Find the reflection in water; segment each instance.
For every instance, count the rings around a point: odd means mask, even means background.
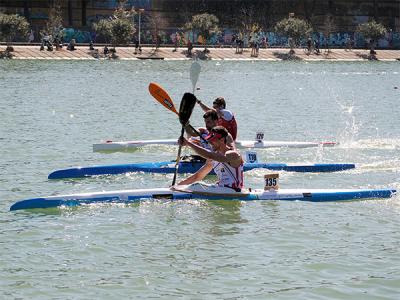
[[[241,228],[237,225],[249,222],[246,219],[242,218],[240,210],[242,206],[242,202],[240,201],[224,200],[226,201],[220,200],[222,201],[207,201],[209,208],[211,208],[211,217],[212,225],[209,230],[210,234],[215,236],[232,235],[240,233]]]

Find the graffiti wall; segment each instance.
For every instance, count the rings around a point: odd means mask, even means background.
[[[315,32],[312,37],[314,41],[318,41],[320,43],[321,47],[327,45],[333,48],[345,48],[351,41],[355,48],[362,48],[366,47],[369,41],[365,40],[363,36],[354,33],[346,32],[337,32],[333,33],[327,38],[321,33]],[[260,32],[257,39],[266,41],[270,47],[286,47],[288,44],[288,39],[273,32]],[[400,49],[400,32],[388,32],[385,37],[378,41],[378,47],[381,48]],[[219,34],[212,37],[208,42],[208,44],[215,45],[231,45],[233,36],[238,36],[238,33],[229,29],[225,29]],[[165,32],[165,36],[162,36],[162,40],[169,44],[173,44],[176,30]],[[201,43],[202,38],[191,32],[182,33],[187,41],[188,38],[196,43]],[[246,47],[249,43],[249,37],[243,36],[242,38]],[[151,34],[147,33],[147,41],[151,43]],[[301,44],[305,44],[305,39]]]
[[[113,9],[118,6],[119,1],[117,0],[93,0],[92,2],[92,6],[98,8],[109,9]],[[128,6],[132,6],[136,8],[140,8],[149,9],[151,8],[152,1],[150,0],[128,0],[127,3]]]
[[[68,42],[72,39],[76,39],[74,40],[78,43],[88,43],[93,40],[93,33],[86,31],[77,30],[73,28],[64,28],[63,33],[63,40],[64,42]]]
[[[328,39],[321,33],[313,33],[313,40],[319,41],[322,48],[326,45],[332,48],[345,48],[351,40],[355,48],[366,48],[368,42],[361,36],[353,33],[345,32],[335,32],[337,33],[332,33]],[[203,43],[202,38],[192,32],[180,32],[178,28],[177,30],[160,31],[161,40],[163,44],[174,44],[177,31],[182,38],[179,43],[184,46],[188,39],[197,43]],[[73,28],[64,28],[64,41],[68,43],[71,39],[75,39],[79,43],[88,43],[91,41],[96,41],[96,36],[95,32],[77,30]],[[267,42],[269,47],[286,47],[288,44],[288,39],[273,32],[262,32],[257,36],[260,40],[265,39]],[[378,48],[396,49],[400,49],[400,32],[389,32],[386,36],[378,41]],[[232,38],[238,34],[233,31],[228,29],[225,29],[218,35],[212,37],[208,42],[208,44],[215,45],[229,45],[233,43]],[[154,38],[152,32],[149,30],[143,30],[141,33],[141,39],[143,44],[152,44]],[[90,17],[91,22],[95,22],[104,16],[99,15]],[[245,47],[249,44],[249,37],[243,37]],[[304,40],[301,44],[305,44]]]

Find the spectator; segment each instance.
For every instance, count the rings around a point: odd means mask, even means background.
[[[34,32],[31,28],[30,33],[28,38],[28,42],[31,43],[34,41]]]
[[[256,56],[257,58],[259,54],[260,44],[260,36],[257,36],[255,43],[257,44],[255,44],[256,50]]]
[[[192,54],[193,45],[192,43],[189,38],[187,44],[187,48],[188,56],[190,56],[191,58]]]
[[[314,40],[314,49],[316,54],[319,54],[320,53],[320,49],[318,48],[320,48],[320,44],[318,40],[316,40],[318,39]]]
[[[174,38],[174,44],[175,48],[174,48],[173,52],[176,52],[179,45],[180,37],[178,33],[179,32],[176,32]]]
[[[75,39],[71,39],[67,47],[67,50],[74,51],[75,49],[76,42]]]
[[[107,56],[109,52],[109,50],[107,46],[105,46],[103,50],[104,56]]]
[[[307,41],[307,49],[309,55],[311,52],[312,43],[311,38],[308,38]]]
[[[237,37],[236,34],[233,34],[231,40],[231,46],[232,48],[234,44],[236,44]]]
[[[134,42],[135,46],[135,50],[134,54],[136,55],[138,53],[139,47],[139,41],[135,38]]]

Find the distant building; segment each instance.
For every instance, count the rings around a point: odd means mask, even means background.
[[[354,32],[358,24],[365,22],[373,18],[382,24],[392,32],[400,33],[400,0],[266,0],[134,0],[130,0],[126,2],[129,7],[144,9],[142,16],[142,30],[147,32],[147,36],[151,36],[151,27],[149,20],[156,15],[160,22],[160,29],[165,31],[167,36],[188,22],[194,14],[206,12],[215,14],[219,18],[221,27],[234,31],[241,27],[243,18],[247,18],[260,25],[264,31],[272,31],[276,22],[292,13],[296,16],[307,20],[312,24],[315,31],[321,32],[327,14],[332,14],[335,24],[335,28],[338,32],[347,33]],[[43,29],[48,18],[49,8],[58,2],[61,6],[64,27],[88,33],[92,30],[92,23],[110,16],[118,4],[118,0],[37,0],[33,1],[23,0],[0,0],[0,11],[19,14],[25,16],[36,33]]]

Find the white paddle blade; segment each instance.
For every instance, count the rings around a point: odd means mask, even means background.
[[[194,94],[197,82],[201,71],[201,67],[199,63],[196,61],[194,61],[191,66],[190,71],[190,77],[192,84],[193,90],[193,94]]]

